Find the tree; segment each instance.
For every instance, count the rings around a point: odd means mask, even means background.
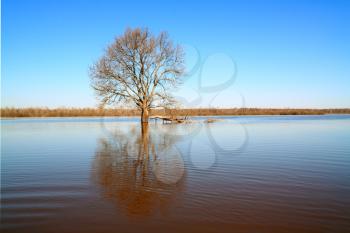
[[[108,47],[104,55],[91,68],[90,76],[91,78],[91,85],[99,98],[102,106],[115,103],[131,103],[141,110],[141,123],[148,122],[149,114],[150,109],[168,105],[175,101],[168,91],[178,86],[181,82],[181,76],[184,72],[184,54],[182,48],[178,45],[174,46],[166,32],[161,32],[157,37],[150,33],[148,29],[127,29],[122,36],[116,38],[114,42]]]

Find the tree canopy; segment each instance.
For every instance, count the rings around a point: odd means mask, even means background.
[[[137,29],[127,29],[122,36],[116,38],[114,42],[108,47],[104,54],[91,68],[90,76],[91,78],[91,84],[97,95],[102,106],[107,104],[124,103],[131,103],[141,110],[141,122],[148,122],[148,113],[151,108],[161,107],[174,103],[174,99],[171,95],[169,91],[181,84],[181,76],[184,72],[184,53],[182,49],[179,45],[174,45],[166,32],[161,32],[158,36],[154,36],[148,29],[135,28]]]

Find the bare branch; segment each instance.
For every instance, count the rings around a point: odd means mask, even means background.
[[[103,105],[108,104],[131,102],[142,111],[146,111],[162,103],[170,103],[173,99],[168,92],[173,88],[177,87],[181,82],[180,78],[184,71],[184,54],[180,46],[175,47],[168,37],[167,33],[163,32],[157,36],[153,36],[148,29],[137,29],[127,29],[123,35],[116,38],[114,42],[107,48],[106,52],[102,58],[92,66],[90,71],[91,85]]]

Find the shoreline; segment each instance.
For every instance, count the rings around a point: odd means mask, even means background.
[[[270,117],[274,116],[279,117],[303,116],[327,116],[336,115],[334,116],[341,115],[350,116],[350,113],[332,113],[328,114],[298,114],[294,115],[290,114],[291,115],[283,114],[270,114],[242,115],[192,115],[188,117],[209,117],[207,118],[214,117]],[[1,117],[0,115],[0,120],[5,120],[26,119],[41,119],[48,118],[53,119],[58,118],[56,119],[65,118],[67,119],[72,118],[72,119],[79,118],[139,118],[139,116],[37,116],[29,117],[31,116],[15,117]],[[152,117],[153,116],[150,116],[150,121]]]
[[[154,109],[150,110],[150,116],[164,116],[173,118],[180,117],[207,116],[259,116],[266,115],[271,116],[275,115],[280,116],[309,115],[344,114],[350,114],[350,108],[326,108],[322,109],[302,108],[180,108],[176,109]],[[7,108],[1,108],[0,119],[9,118],[27,118],[40,117],[38,118],[47,117],[139,117],[141,112],[137,109],[126,109],[116,108],[114,109],[82,108]]]

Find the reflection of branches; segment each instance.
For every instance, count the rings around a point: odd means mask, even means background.
[[[177,183],[169,184],[163,183],[157,179],[157,175],[154,170],[165,163],[157,162],[162,159],[163,154],[173,147],[178,138],[158,131],[150,132],[148,125],[143,125],[141,132],[135,127],[127,127],[126,133],[120,129],[116,130],[108,137],[100,139],[93,166],[93,178],[102,188],[106,198],[115,202],[124,211],[129,215],[147,216],[153,214],[157,211],[164,211],[170,203],[172,198],[181,190],[184,180],[183,172]],[[174,170],[179,169],[179,167],[168,163]],[[177,155],[182,160],[181,156]]]

